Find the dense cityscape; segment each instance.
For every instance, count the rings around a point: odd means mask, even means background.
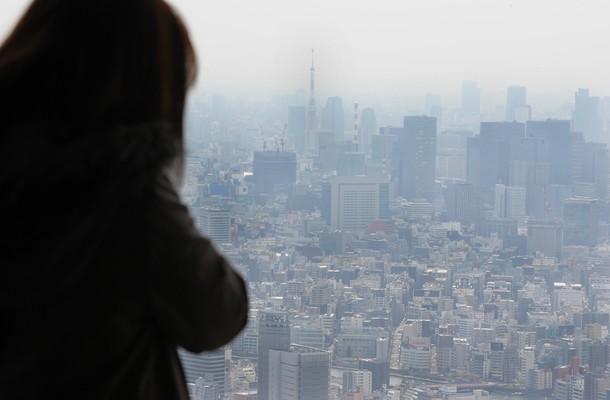
[[[575,88],[574,102],[545,115],[528,104],[526,86],[508,86],[504,105],[495,106],[495,113],[482,113],[481,89],[475,81],[462,81],[460,107],[444,108],[439,95],[429,94],[412,116],[403,112],[401,125],[391,126],[373,108],[331,96],[319,107],[315,84],[315,64],[311,62],[309,90],[254,104],[215,95],[193,95],[186,117],[188,153],[183,197],[202,233],[210,237],[248,281],[251,306],[248,327],[228,347],[200,355],[180,352],[193,399],[387,399],[398,400],[435,399],[553,398],[560,400],[610,400],[609,350],[610,264],[610,150],[606,144],[610,114],[610,97],[592,97],[588,89]]]
[[[167,0],[172,15],[182,19],[191,42],[185,49],[188,100],[184,110],[184,175],[170,173],[196,229],[213,243],[246,282],[249,302],[248,325],[235,337],[236,328],[220,348],[195,355],[181,347],[155,321],[144,321],[171,349],[172,365],[149,353],[141,364],[150,382],[142,384],[122,357],[119,373],[144,396],[169,394],[149,369],[171,367],[181,396],[186,396],[176,352],[177,348],[190,400],[610,400],[610,87],[607,75],[610,58],[607,49],[607,4],[603,2],[441,0],[434,2],[280,1],[251,2]],[[0,37],[9,34],[31,0],[12,0],[0,5]],[[84,34],[71,30],[82,42],[71,57],[63,58],[65,76],[79,76],[78,61],[87,46],[104,55]],[[163,29],[153,35],[141,34],[142,49],[168,41]],[[65,373],[64,388],[99,379],[97,372],[83,380]],[[156,96],[173,109],[177,103],[138,86],[138,106],[146,95]],[[19,354],[14,371],[6,370],[9,381],[29,359]],[[99,81],[115,99],[129,94]],[[31,30],[44,46],[48,28]],[[128,15],[119,3],[113,6],[113,18]],[[96,15],[111,31],[115,24],[108,15]],[[221,324],[211,320],[202,330],[220,331]],[[67,347],[49,338],[47,346],[64,351]],[[152,62],[176,61],[163,52]],[[50,317],[40,332],[45,336],[53,327]],[[61,356],[43,365],[69,364]],[[240,313],[218,313],[244,317],[243,289]],[[185,219],[190,236],[200,238]],[[40,21],[54,21],[49,10]],[[73,339],[88,335],[75,329]],[[102,375],[112,369],[103,364]]]

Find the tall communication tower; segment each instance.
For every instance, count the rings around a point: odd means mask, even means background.
[[[358,117],[359,111],[358,109],[359,105],[358,103],[354,103],[353,130],[353,140],[354,150],[357,151],[359,150],[359,130]]]
[[[312,137],[313,133],[317,128],[317,116],[315,100],[315,79],[314,56],[314,49],[312,49],[312,59],[310,73],[310,95],[308,105],[307,114],[306,137],[306,142],[308,147],[312,147],[314,142]]]

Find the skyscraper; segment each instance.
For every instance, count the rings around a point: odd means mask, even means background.
[[[589,89],[583,88],[579,88],[575,95],[575,108],[572,117],[572,129],[576,132],[582,132],[587,140],[600,141],[600,136],[601,132],[604,128],[601,113],[601,108],[600,99],[597,97],[590,97],[589,93]]]
[[[572,183],[572,135],[570,127],[570,121],[566,120],[553,120],[549,119],[544,121],[528,121],[526,124],[526,137],[548,140],[548,153],[549,175],[548,184],[564,184],[568,185]]]
[[[270,350],[281,350],[288,351],[290,346],[290,327],[287,313],[268,311],[264,311],[260,313],[258,340],[258,366],[257,370],[258,378],[258,400],[271,400],[270,394]]]
[[[437,123],[436,118],[425,116],[405,116],[404,121],[404,131],[399,139],[399,146],[400,150],[399,159],[398,178],[399,194],[408,199],[422,198],[430,202],[434,202],[435,192],[436,170],[436,135]]]
[[[512,138],[510,142],[509,150],[509,180],[508,182],[510,186],[521,186],[526,188],[526,213],[540,218],[544,218],[546,213],[546,204],[545,193],[546,187],[549,183],[550,166],[549,163],[549,155],[550,141],[544,138],[530,137],[525,138]]]
[[[461,113],[465,116],[469,116],[476,115],[480,113],[480,90],[477,86],[477,81],[463,81],[461,89]]]
[[[288,117],[287,130],[288,140],[295,144],[296,148],[302,151],[304,149],[305,141],[305,136],[307,125],[307,112],[305,106],[290,106],[288,110]]]
[[[467,182],[476,185],[480,184],[480,159],[481,153],[480,149],[481,143],[480,137],[472,137],[467,139],[467,169],[466,173],[467,177]]]
[[[494,198],[494,217],[497,219],[506,219],[506,185],[499,183],[495,185]]]
[[[437,119],[437,128],[440,124],[440,120],[441,122],[443,112],[441,104],[441,96],[437,94],[428,93],[425,98],[425,114],[429,116],[433,117]]]
[[[518,111],[521,107],[526,107],[527,103],[526,98],[526,87],[522,86],[510,86],[507,88],[506,107],[506,116],[505,120],[509,122],[517,121]]]
[[[483,192],[483,197],[484,201],[492,205],[493,201],[494,185],[498,183],[506,184],[509,182],[510,160],[509,150],[511,138],[523,138],[525,135],[525,124],[514,122],[482,122],[480,126],[479,169],[480,182]]]
[[[610,201],[610,149],[605,147],[597,148],[594,156],[595,164],[594,174],[595,192],[597,198],[604,201]]]
[[[321,125],[322,129],[332,132],[333,142],[342,142],[344,139],[344,111],[341,97],[328,97],[326,105],[322,110],[322,121]]]
[[[363,145],[362,151],[367,155],[371,155],[372,139],[373,135],[377,134],[377,126],[376,117],[374,109],[370,108],[363,108],[362,113],[360,127],[360,131],[361,141]]]
[[[269,350],[269,381],[268,400],[328,400],[330,392],[330,368],[331,360],[329,352],[303,346],[293,345],[287,350]]]

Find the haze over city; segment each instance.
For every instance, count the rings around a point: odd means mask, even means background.
[[[249,1],[224,1],[172,0],[174,5],[185,19],[194,39],[200,62],[199,85],[209,91],[238,93],[287,93],[299,88],[307,88],[310,48],[315,48],[319,96],[342,95],[362,101],[369,97],[414,96],[432,92],[442,94],[444,106],[458,106],[461,80],[476,80],[480,85],[484,101],[502,101],[505,88],[510,85],[527,85],[530,101],[535,104],[548,100],[556,103],[573,102],[573,92],[579,87],[589,87],[595,96],[610,93],[608,38],[607,3],[601,0],[585,1],[470,0],[462,1],[445,0],[404,2],[385,0],[374,2],[313,0],[305,2],[288,2],[279,0]],[[5,34],[27,2],[23,0],[11,0],[0,4],[0,37]]]

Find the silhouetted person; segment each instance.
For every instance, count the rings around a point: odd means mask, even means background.
[[[182,121],[186,90],[193,80],[196,68],[193,50],[182,22],[163,0],[35,0],[0,49],[0,227],[2,231],[0,253],[0,399],[187,399],[186,388],[176,349],[179,345],[195,353],[225,345],[243,328],[247,319],[247,297],[243,280],[196,230],[177,193],[183,154]]]

